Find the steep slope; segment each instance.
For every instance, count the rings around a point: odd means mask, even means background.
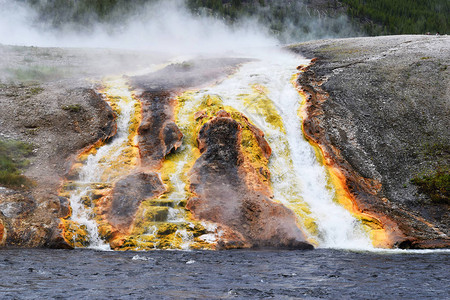
[[[391,36],[385,37],[314,41],[296,45],[290,48],[310,58],[316,57],[315,63],[305,70],[299,81],[309,95],[307,113],[308,118],[304,122],[304,131],[311,140],[319,144],[330,164],[335,164],[344,175],[347,187],[356,198],[361,210],[376,214],[398,227],[407,240],[401,243],[400,247],[446,247],[450,246],[449,233],[449,206],[448,197],[449,189],[450,101],[450,77],[448,67],[450,60],[450,38],[446,36]]]

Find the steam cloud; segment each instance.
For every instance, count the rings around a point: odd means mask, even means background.
[[[183,1],[162,1],[144,6],[137,15],[131,15],[125,18],[121,18],[116,24],[97,23],[92,28],[81,31],[68,28],[54,29],[42,23],[37,23],[37,13],[27,5],[16,1],[0,0],[0,43],[5,44],[51,47],[87,47],[110,48],[143,49],[176,53],[191,53],[195,52],[210,53],[224,52],[237,49],[273,46],[278,42],[252,20],[248,20],[232,27],[228,26],[222,21],[212,17],[204,16],[195,16],[188,11]]]
[[[281,20],[285,30],[277,33],[278,41],[267,27],[256,20],[258,13],[253,17],[242,18],[232,26],[217,18],[205,15],[194,15],[187,7],[184,0],[174,0],[158,1],[144,5],[132,14],[126,14],[116,10],[113,15],[118,20],[111,22],[96,22],[89,27],[75,26],[69,23],[57,28],[53,27],[51,20],[43,21],[35,10],[24,1],[14,0],[0,0],[0,43],[6,44],[48,47],[86,47],[109,48],[144,49],[176,54],[183,53],[221,53],[238,49],[267,47],[278,44],[280,40],[284,42],[295,42],[315,39],[352,36],[359,35],[346,16],[342,15],[338,17],[331,18],[324,15],[311,14],[303,1],[296,2],[294,8],[297,22],[287,19]],[[90,15],[89,21],[93,20],[96,16]],[[69,1],[67,1],[68,9],[70,13]],[[46,0],[41,0],[42,3],[47,3]],[[283,5],[282,2],[274,5]]]

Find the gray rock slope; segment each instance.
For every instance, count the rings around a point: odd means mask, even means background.
[[[360,176],[381,182],[382,187],[377,196],[388,200],[394,206],[405,210],[413,215],[415,219],[423,219],[433,225],[438,237],[448,236],[449,216],[448,201],[439,202],[433,201],[425,194],[419,192],[417,186],[411,183],[412,179],[426,173],[433,174],[439,169],[448,174],[450,151],[450,36],[388,36],[379,37],[313,41],[292,46],[291,49],[309,58],[317,57],[317,61],[310,69],[315,81],[319,83],[320,88],[328,94],[327,100],[321,104],[320,124],[323,128],[325,141],[339,150],[342,156]],[[421,238],[433,238],[433,234],[424,234]]]

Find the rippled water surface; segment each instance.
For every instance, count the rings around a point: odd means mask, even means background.
[[[449,252],[411,253],[357,252],[320,249],[312,251],[197,251],[105,252],[90,250],[28,250],[13,249],[0,251],[0,299],[147,299],[226,299],[230,298],[321,299],[446,299],[450,293],[449,266]]]

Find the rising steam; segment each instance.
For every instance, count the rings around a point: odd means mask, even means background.
[[[67,26],[56,29],[43,22],[37,22],[38,18],[37,13],[27,5],[16,1],[0,0],[0,43],[6,44],[39,46],[44,47],[54,46],[61,47],[90,47],[113,48],[142,49],[178,53],[207,52],[224,52],[236,49],[271,46],[278,42],[252,20],[248,20],[232,27],[228,26],[221,20],[203,15],[194,16],[186,7],[183,1],[161,1],[143,6],[138,13],[118,18],[116,23],[112,22],[94,24],[89,28],[81,29]]]
[[[289,43],[314,39],[355,36],[358,34],[345,15],[328,16],[309,9],[305,1],[271,2],[271,7],[260,7],[252,16],[245,14],[231,25],[221,17],[214,17],[212,13],[198,8],[194,14],[186,5],[186,1],[180,0],[124,2],[121,8],[112,7],[106,22],[93,12],[84,12],[82,16],[74,19],[77,12],[72,8],[80,3],[74,0],[60,1],[45,0],[35,1],[33,6],[26,0],[0,0],[0,43],[6,44],[48,47],[85,47],[143,49],[175,54],[200,52],[205,53],[222,53],[238,49],[267,47],[282,43]],[[273,19],[270,9],[287,11],[288,15],[276,19],[277,24],[266,24],[264,20]],[[65,7],[52,8],[55,3],[64,3]],[[46,7],[46,13],[39,12],[39,5]]]

